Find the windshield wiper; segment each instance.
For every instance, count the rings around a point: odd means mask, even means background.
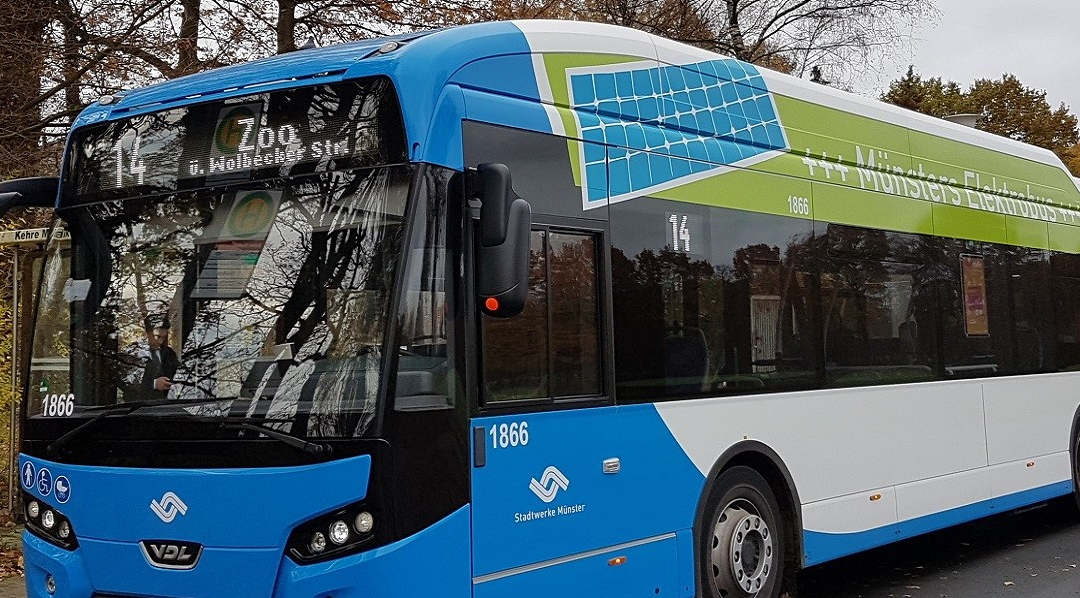
[[[112,416],[125,416],[141,409],[149,407],[170,406],[184,407],[233,400],[239,397],[222,397],[183,401],[168,399],[159,399],[127,402],[107,405],[85,407],[82,412],[98,412],[95,416],[72,429],[48,445],[44,451],[49,455],[57,455],[62,448],[67,445],[75,438],[104,418]]]
[[[221,423],[223,429],[236,429],[254,432],[278,441],[307,453],[318,456],[326,456],[332,454],[332,446],[328,444],[314,443],[302,438],[262,424],[258,424],[245,421],[236,423],[230,422]]]

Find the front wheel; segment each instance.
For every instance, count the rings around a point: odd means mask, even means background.
[[[702,532],[702,548],[700,556],[702,579],[705,595],[711,598],[779,598],[784,572],[785,541],[778,502],[770,486],[762,476],[749,467],[737,466],[722,473],[717,480],[707,506],[707,517]]]

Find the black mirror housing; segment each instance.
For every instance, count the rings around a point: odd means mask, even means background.
[[[59,188],[59,177],[35,177],[18,179],[0,182],[0,216],[4,215],[11,209],[17,207],[46,207],[51,208],[55,206]]]
[[[478,198],[481,202],[477,242],[477,261],[476,290],[481,310],[491,316],[505,318],[515,316],[523,310],[528,296],[528,281],[531,208],[528,202],[514,194],[509,168],[503,164],[487,163],[478,165],[470,175],[470,198]]]

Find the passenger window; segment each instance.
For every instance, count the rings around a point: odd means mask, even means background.
[[[886,262],[843,260],[830,260],[820,276],[823,306],[826,387],[838,387],[925,381],[936,379],[935,303],[934,286],[923,280],[916,266]]]
[[[944,376],[950,379],[985,377],[1015,373],[1018,367],[1028,369],[1017,360],[1018,324],[1015,320],[1015,297],[1011,291],[1023,278],[1012,279],[1012,274],[1023,274],[1014,268],[1010,273],[1009,263],[1014,260],[1015,249],[981,242],[958,240],[945,240],[941,242],[945,250],[942,266],[947,268],[940,291],[941,303],[941,339]],[[1034,339],[1024,338],[1025,345]]]
[[[514,318],[500,319],[484,316],[482,323],[483,361],[483,401],[488,404],[512,401],[541,400],[598,395],[602,393],[602,375],[599,333],[599,299],[597,239],[594,235],[574,232],[533,230],[530,241],[529,295],[524,311]]]
[[[615,370],[618,402],[626,403],[727,394],[737,394],[813,388],[818,384],[819,363],[813,350],[817,337],[811,299],[814,279],[809,273],[813,225],[804,220],[718,208],[707,208],[643,198],[612,206],[612,267]]]

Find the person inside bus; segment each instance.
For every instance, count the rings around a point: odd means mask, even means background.
[[[156,320],[148,316],[144,322],[144,328],[149,349],[149,354],[145,362],[141,380],[139,384],[140,394],[147,399],[165,399],[173,383],[173,379],[179,366],[179,360],[175,352],[168,344],[168,339],[170,326],[167,318]]]

